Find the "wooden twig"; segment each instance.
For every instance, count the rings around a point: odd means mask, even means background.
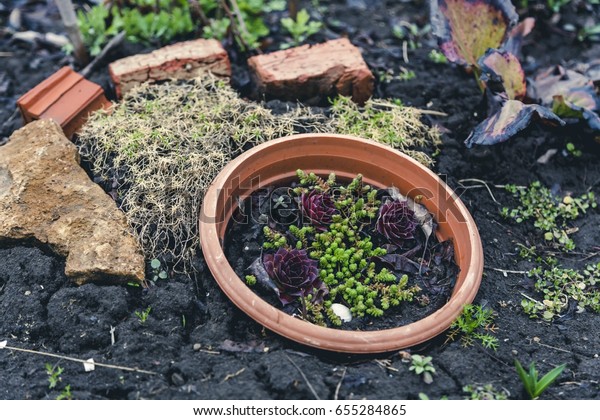
[[[77,19],[72,2],[71,0],[56,0],[56,4],[59,10],[60,15],[70,40],[73,45],[75,58],[80,65],[84,65],[88,63],[89,59],[86,49],[83,43],[81,32],[79,28]]]
[[[529,272],[527,271],[508,270],[504,269],[498,268],[489,268],[492,270],[497,271],[503,273],[504,276],[507,277],[507,273],[514,274],[525,274]]]
[[[304,373],[294,361],[286,354],[286,357],[298,371],[299,372],[309,388],[313,395],[317,400],[321,400],[321,399]]]
[[[298,0],[288,0],[288,11],[289,17],[295,21],[296,21],[297,17],[298,9]]]
[[[0,349],[6,349],[19,352],[28,353],[44,356],[85,364],[92,364],[92,362],[77,358],[50,353],[27,349],[20,348],[6,345],[4,346],[0,346]],[[158,375],[158,373],[141,369],[109,364],[102,363],[98,362],[93,362],[93,365],[107,368],[111,369],[122,370],[126,371],[146,374],[151,375]]]
[[[495,198],[487,182],[484,181],[479,179],[471,178],[467,178],[469,179],[463,179],[458,181],[458,182],[462,188],[466,189],[470,188],[468,187],[463,185],[464,182],[473,182],[481,184],[486,188],[489,194],[493,201],[497,204],[499,204],[499,203]]]
[[[338,400],[339,394],[339,392],[347,371],[347,367],[344,367],[340,380],[336,386],[335,392],[334,395],[334,400]]]
[[[199,0],[188,0],[188,3],[192,19],[200,22],[202,26],[210,26],[210,21],[207,17],[198,1]]]
[[[99,62],[104,59],[109,52],[114,48],[121,44],[125,37],[125,31],[121,31],[121,32],[111,39],[97,56],[79,73],[85,77],[87,77],[91,73]]]
[[[234,15],[225,0],[221,0],[221,5],[223,10],[229,18],[230,22],[230,28],[233,35],[238,41],[241,47],[246,51],[250,51],[251,49],[249,45],[248,45],[238,29],[236,19]]]

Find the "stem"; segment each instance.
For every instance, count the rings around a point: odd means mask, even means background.
[[[77,61],[80,65],[84,65],[88,63],[89,60],[87,52],[84,45],[74,9],[74,7],[71,0],[56,0],[56,4],[58,8],[64,25],[70,40],[72,42],[74,49],[74,54]]]
[[[288,11],[290,18],[292,18],[295,22],[297,18],[298,6],[298,0],[288,0]]]
[[[188,0],[188,3],[190,10],[191,15],[193,20],[199,22],[203,26],[210,26],[210,22],[198,1],[199,0]]]
[[[481,70],[477,67],[473,67],[473,73],[477,83],[482,93],[484,92],[486,87],[484,83],[482,82],[480,78],[481,74]]]

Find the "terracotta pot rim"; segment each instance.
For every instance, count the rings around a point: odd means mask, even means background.
[[[412,346],[432,338],[447,329],[460,313],[464,305],[472,302],[480,285],[483,269],[483,252],[478,230],[468,210],[452,190],[434,173],[413,159],[394,149],[376,142],[351,136],[319,133],[294,135],[266,142],[251,149],[230,162],[215,179],[205,195],[200,217],[199,230],[203,253],[208,266],[219,286],[235,305],[260,324],[285,337],[311,347],[345,353],[382,353]],[[333,165],[336,160],[331,154],[339,150],[347,152],[343,158],[346,166],[361,163],[368,166],[379,165],[382,173],[402,179],[411,177],[436,186],[438,194],[444,194],[444,200],[438,200],[440,215],[443,207],[449,216],[444,229],[455,234],[453,238],[456,252],[461,254],[459,264],[461,271],[451,297],[445,305],[425,318],[396,328],[372,331],[339,330],[315,325],[286,314],[260,298],[235,273],[225,257],[221,244],[222,233],[234,208],[229,209],[229,216],[218,203],[233,199],[230,193],[236,189],[227,186],[240,180],[240,174],[255,174],[277,165],[276,159],[281,159],[282,165],[287,160],[315,158]],[[275,176],[259,183],[261,187],[272,183]],[[424,201],[429,210],[436,196],[434,191],[430,202]],[[382,157],[376,162],[367,162],[366,157]],[[259,184],[251,185],[248,193],[259,188]],[[316,153],[306,148],[318,145]],[[327,173],[336,169],[322,168],[321,172]],[[466,239],[457,244],[457,234]],[[287,155],[287,150],[295,150],[296,155]],[[403,170],[408,171],[401,177],[395,174]],[[250,181],[251,177],[242,177],[241,182]],[[287,167],[291,174],[298,168]],[[369,182],[383,184],[375,178]],[[270,162],[265,156],[272,154]],[[223,220],[220,225],[214,220]],[[315,170],[320,168],[301,168]],[[412,188],[418,190],[416,183]]]

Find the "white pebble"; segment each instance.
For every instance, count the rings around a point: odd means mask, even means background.
[[[352,315],[350,309],[342,304],[335,303],[331,305],[331,307],[332,311],[344,322],[350,322],[352,319]]]

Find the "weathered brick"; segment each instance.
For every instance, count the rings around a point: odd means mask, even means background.
[[[344,37],[321,44],[311,46],[307,45],[263,55],[251,57],[248,62],[259,92],[267,96],[287,100],[312,100],[338,95],[351,96],[354,101],[362,104],[372,95],[374,80],[373,75],[367,66],[358,48],[353,45]]]
[[[197,77],[203,73],[210,72],[216,76],[229,78],[231,74],[231,66],[227,53],[219,41],[212,39],[199,39],[174,44],[154,51],[148,54],[140,54],[117,60],[109,65],[109,73],[115,85],[116,93],[120,97],[134,87],[146,81],[157,81],[171,79],[189,79]]]

